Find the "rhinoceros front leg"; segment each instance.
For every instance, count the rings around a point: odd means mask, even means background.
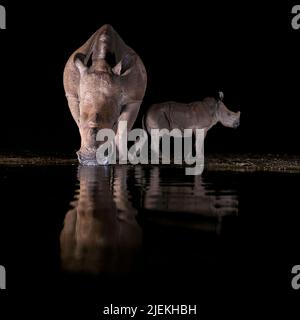
[[[79,102],[78,97],[70,94],[66,94],[66,97],[68,102],[69,108],[73,118],[75,121],[78,127],[79,127],[79,121],[80,115],[79,106]]]
[[[204,166],[204,145],[205,135],[207,131],[206,129],[196,129],[195,132],[195,149],[196,153],[195,157],[191,156],[191,155],[186,159],[185,160],[187,164],[194,164],[196,165],[192,168],[186,168],[186,174],[189,175],[199,175],[203,172]]]
[[[118,122],[118,127],[117,132],[115,138],[115,140],[117,155],[120,164],[124,164],[127,163],[127,135],[133,126],[134,123],[136,119],[140,108],[141,102],[132,102],[134,103],[129,103],[124,107],[122,112],[119,117]],[[127,126],[120,125],[121,120],[122,121],[126,121]]]

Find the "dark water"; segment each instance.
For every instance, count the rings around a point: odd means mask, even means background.
[[[184,168],[168,166],[123,166],[107,167],[44,166],[40,167],[1,167],[1,248],[0,263],[7,268],[7,298],[22,304],[27,299],[40,302],[51,313],[81,314],[86,318],[96,316],[105,303],[196,303],[210,314],[221,311],[215,306],[224,301],[228,301],[221,310],[228,310],[229,314],[237,312],[235,304],[242,306],[255,314],[257,310],[267,313],[281,308],[281,298],[289,297],[289,311],[293,306],[298,293],[290,288],[292,265],[300,264],[299,185],[299,175],[262,173],[204,172],[202,176],[186,176]]]

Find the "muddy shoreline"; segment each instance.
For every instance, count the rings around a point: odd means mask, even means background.
[[[264,155],[260,154],[207,154],[205,157],[205,169],[209,171],[236,171],[240,172],[257,171],[280,172],[300,173],[300,156],[269,154]],[[76,166],[78,163],[77,159],[68,155],[40,155],[36,154],[32,155],[26,154],[0,154],[0,166],[12,166],[16,167],[31,166],[65,165],[69,166],[70,165]]]

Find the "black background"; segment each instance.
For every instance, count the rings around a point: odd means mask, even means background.
[[[208,136],[205,150],[217,152],[254,152],[299,153],[297,138],[299,134],[298,75],[298,64],[300,31],[293,30],[291,26],[291,11],[292,5],[260,2],[243,4],[236,2],[186,1],[177,3],[161,1],[125,2],[112,1],[72,2],[42,2],[27,1],[22,3],[2,3],[7,9],[7,30],[0,31],[1,101],[0,151],[16,151],[52,152],[74,154],[80,143],[79,133],[68,109],[62,83],[62,75],[65,63],[74,50],[81,46],[103,23],[110,23],[127,43],[141,56],[148,73],[148,86],[140,115],[151,103],[172,100],[191,102],[216,93],[221,89],[225,94],[224,103],[233,111],[241,110],[241,125],[238,130],[227,129],[218,124]],[[136,126],[141,127],[138,116]]]
[[[120,35],[142,58],[148,73],[148,87],[141,111],[146,110],[151,103],[169,100],[186,101],[198,100],[222,90],[225,94],[224,103],[233,111],[241,110],[241,126],[236,130],[224,128],[219,125],[208,134],[205,149],[218,152],[250,152],[299,153],[299,102],[298,90],[299,80],[300,32],[291,28],[292,4],[269,2],[238,2],[186,1],[178,3],[162,1],[141,1],[136,4],[130,1],[41,2],[25,1],[21,3],[0,1],[7,9],[7,30],[0,30],[0,88],[1,96],[0,151],[75,154],[80,142],[78,131],[69,111],[62,84],[62,73],[68,57],[105,23],[110,23]],[[216,267],[208,272],[216,275],[213,281],[203,273],[199,280],[189,276],[189,266],[184,267],[187,277],[182,279],[171,274],[168,282],[160,281],[160,286],[156,288],[152,278],[142,281],[137,277],[134,287],[130,281],[116,285],[118,279],[99,279],[94,286],[103,289],[102,295],[93,296],[93,286],[86,288],[85,283],[64,279],[65,288],[72,288],[66,292],[59,287],[61,277],[44,279],[45,268],[52,269],[53,257],[59,250],[50,246],[59,235],[61,224],[57,225],[53,198],[64,203],[66,209],[73,194],[73,186],[76,175],[75,168],[61,168],[62,173],[43,168],[35,174],[17,171],[15,180],[6,179],[1,191],[3,217],[13,220],[13,228],[1,229],[0,243],[10,249],[6,256],[13,257],[13,264],[6,264],[11,287],[24,287],[20,291],[6,290],[7,304],[0,309],[0,319],[5,310],[11,315],[36,315],[40,320],[52,315],[54,320],[59,316],[88,318],[91,313],[99,313],[101,301],[114,302],[117,295],[122,303],[140,303],[139,296],[146,292],[150,297],[142,303],[198,303],[212,315],[236,314],[241,319],[250,313],[254,316],[276,314],[278,309],[283,310],[283,318],[290,318],[287,314],[298,308],[299,293],[290,288],[290,268],[299,262],[295,258],[298,242],[297,175],[287,187],[285,179],[276,177],[271,185],[257,184],[257,175],[244,180],[240,199],[245,215],[241,220],[241,232],[230,240],[233,256],[223,257],[229,270]],[[241,255],[244,263],[231,269],[230,262]],[[39,180],[44,178],[50,182],[42,189]],[[38,285],[27,282],[33,274]],[[40,248],[46,242],[50,247]],[[34,270],[29,269],[38,261]],[[240,241],[247,247],[239,247]],[[139,117],[135,126],[140,126]]]

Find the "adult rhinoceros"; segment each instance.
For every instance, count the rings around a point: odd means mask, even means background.
[[[99,129],[107,128],[115,130],[117,147],[120,135],[124,134],[118,127],[119,121],[127,121],[127,130],[131,129],[135,121],[143,98],[145,93],[147,81],[147,76],[145,68],[141,59],[131,48],[127,46],[118,34],[110,25],[104,25],[90,37],[88,41],[71,55],[65,67],[64,74],[64,87],[70,110],[75,121],[79,129],[81,137],[81,145],[80,149],[77,153],[80,163],[87,165],[93,165],[97,164],[96,157],[96,150],[100,143],[96,141],[96,136]]]

